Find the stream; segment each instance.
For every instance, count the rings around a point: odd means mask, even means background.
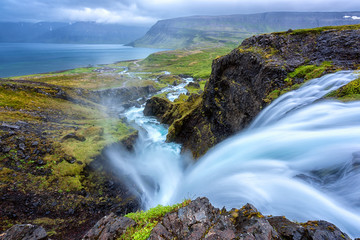
[[[206,155],[194,162],[189,156],[180,154],[181,145],[166,142],[167,126],[162,125],[155,118],[143,116],[144,105],[140,108],[132,107],[124,113],[125,117],[136,125],[140,131],[140,136],[136,144],[134,153],[115,154],[110,152],[109,157],[122,174],[126,174],[135,186],[135,192],[143,199],[144,208],[148,208],[161,204],[177,203],[185,198],[208,197],[213,205],[220,208],[239,208],[248,202],[255,205],[263,214],[284,215],[290,219],[302,222],[309,220],[325,220],[333,223],[351,236],[360,236],[360,102],[345,103],[327,100],[319,100],[328,93],[357,78],[359,74],[349,71],[342,71],[309,81],[297,90],[284,94],[263,110],[247,129],[213,147]],[[170,86],[168,90],[174,91],[169,97],[173,100],[181,93],[187,93],[182,86]],[[185,79],[187,83],[193,79]]]

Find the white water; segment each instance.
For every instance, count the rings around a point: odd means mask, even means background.
[[[310,81],[300,89],[284,95],[262,111],[249,128],[219,144],[193,165],[186,162],[184,157],[179,154],[181,148],[177,145],[164,143],[167,130],[155,120],[142,116],[142,109],[132,109],[126,114],[129,119],[133,119],[148,132],[148,136],[139,139],[136,153],[122,161],[114,160],[119,165],[126,163],[124,169],[129,172],[143,194],[147,208],[159,204],[167,204],[180,201],[184,198],[194,198],[198,196],[207,196],[216,207],[238,208],[248,202],[254,204],[263,214],[284,215],[293,220],[302,221],[323,219],[331,222],[350,235],[360,237],[360,167],[355,167],[352,153],[360,151],[360,102],[344,103],[333,101],[315,101],[331,91],[358,77],[354,72],[341,72]],[[153,185],[149,187],[149,178]]]

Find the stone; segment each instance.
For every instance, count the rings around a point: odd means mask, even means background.
[[[3,240],[47,240],[48,238],[47,234],[44,228],[40,226],[29,224],[18,224],[13,226],[9,229],[0,235],[0,239]]]
[[[26,147],[24,143],[20,143],[19,145],[19,149],[23,150],[24,151]]]
[[[97,222],[94,227],[87,232],[83,237],[82,239],[85,240],[114,240],[118,238],[124,233],[125,233],[126,229],[130,227],[134,227],[136,225],[135,221],[129,218],[116,216],[113,212],[107,216],[104,217]]]

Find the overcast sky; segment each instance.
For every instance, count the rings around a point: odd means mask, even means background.
[[[93,21],[105,23],[119,23],[129,25],[143,25],[148,26],[154,24],[157,20],[184,16],[199,15],[221,15],[251,13],[267,12],[274,11],[360,11],[360,0],[304,0],[300,1],[294,0],[274,0],[270,1],[262,0],[0,0],[0,21],[29,21],[33,22],[44,21],[59,21],[63,22],[86,21]]]

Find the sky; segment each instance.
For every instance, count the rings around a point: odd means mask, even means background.
[[[280,11],[360,11],[360,0],[304,0],[300,1],[296,0],[274,0],[270,1],[262,0],[0,0],[0,21],[23,21],[28,22],[51,21],[65,22],[88,21],[93,21],[101,23],[117,23],[127,25],[137,25],[150,26],[159,20],[178,17],[198,15],[218,15],[241,14]]]

